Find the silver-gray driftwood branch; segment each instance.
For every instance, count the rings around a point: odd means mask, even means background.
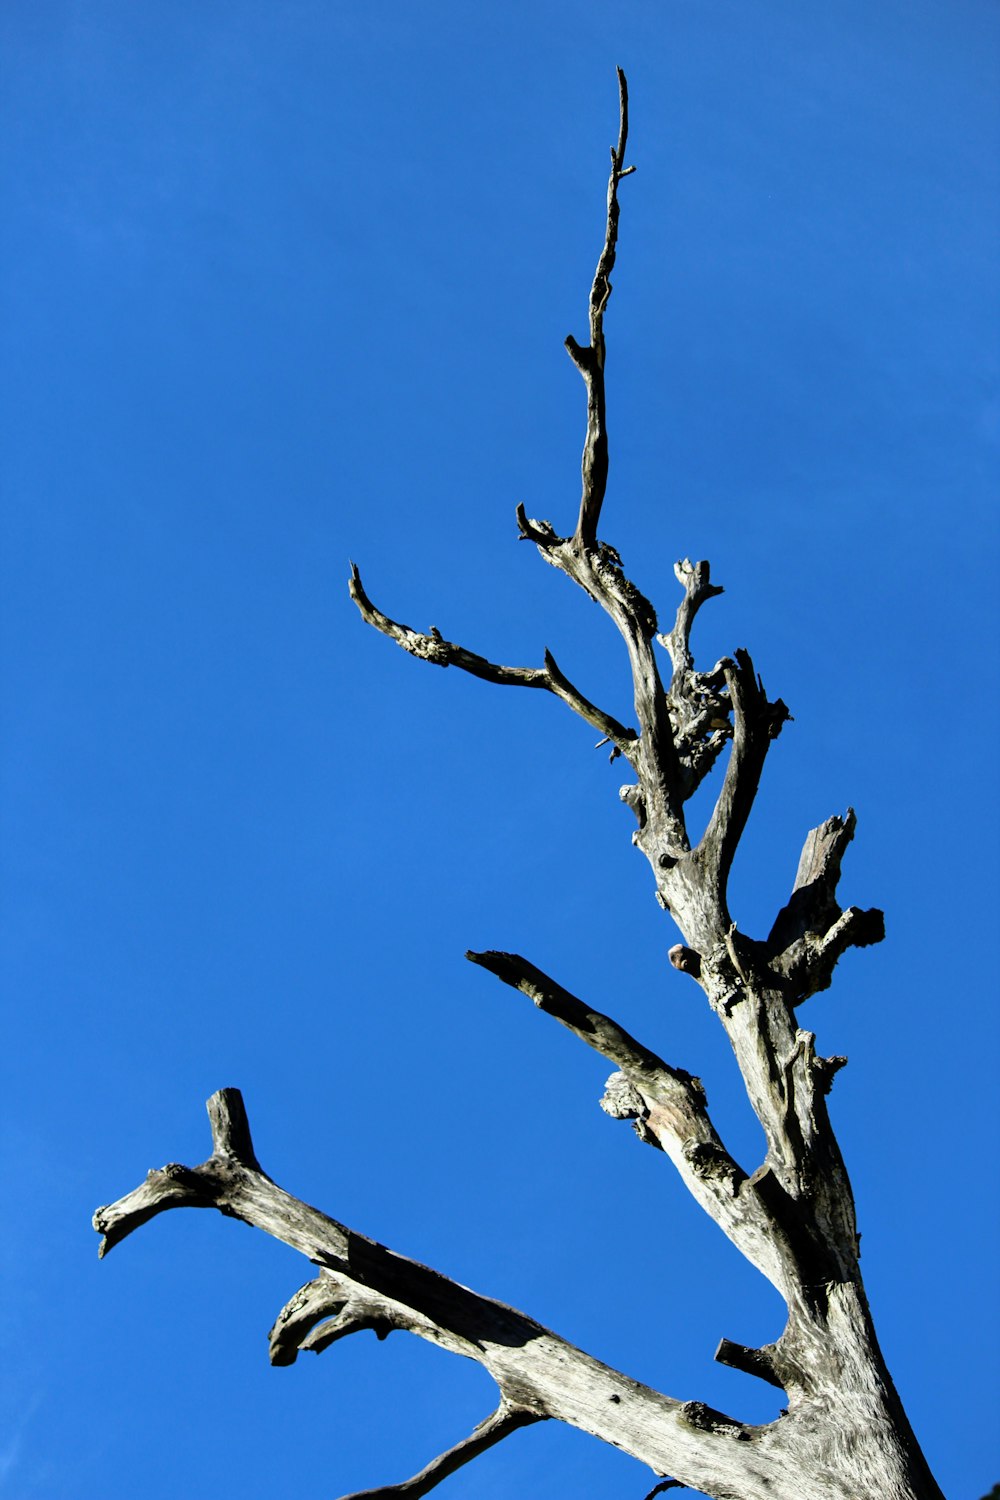
[[[759,1426],[657,1392],[610,1368],[520,1313],[385,1248],[284,1192],[259,1167],[239,1092],[225,1089],[209,1101],[214,1151],[196,1168],[168,1165],[95,1217],[105,1251],[151,1217],[171,1207],[211,1207],[262,1229],[302,1253],[319,1271],[280,1311],[270,1336],[271,1361],[281,1365],[359,1331],[412,1333],[479,1362],[497,1382],[500,1405],[472,1433],[408,1480],[365,1492],[369,1497],[418,1496],[521,1426],[549,1418],[570,1423],[637,1457],[664,1480],[651,1493],[684,1486],[723,1500],[941,1500],[880,1353],[861,1279],[854,1197],[827,1111],[827,1094],[844,1058],[819,1055],[812,1032],[798,1026],[797,1006],[828,984],[842,952],[883,938],[882,914],[838,904],[841,861],[855,830],[855,813],[832,817],[807,835],[793,890],[764,940],[741,933],[728,907],[728,876],[771,745],[790,716],[781,699],[770,700],[746,650],[699,673],[689,643],[697,611],[720,591],[704,561],[675,566],[683,594],[671,630],[660,634],[655,610],[625,573],[618,552],[597,538],[608,478],[604,325],[618,240],[619,185],[627,174],[628,100],[620,70],[620,131],[611,155],[605,236],[589,300],[589,343],[565,342],[586,386],[587,417],[579,514],[571,536],[517,509],[519,534],[602,607],[623,637],[631,670],[636,728],[623,725],[567,680],[547,651],[541,668],[500,666],[431,630],[423,634],[393,620],[372,604],[354,568],[349,589],[365,621],[417,657],[494,682],[549,691],[597,730],[634,773],[619,794],[637,820],[633,840],[651,866],[658,900],[681,932],[670,962],[700,987],[728,1036],[767,1144],[762,1161],[740,1164],[719,1138],[700,1079],[664,1059],[520,956],[499,951],[468,955],[609,1060],[614,1069],[601,1104],[611,1116],[631,1120],[640,1139],[663,1150],[701,1206],[781,1294],[789,1316],[776,1342],[756,1350],[722,1339],[714,1357],[786,1391],[788,1407],[776,1421]],[[713,811],[697,840],[688,832],[686,804],[728,746],[728,757]]]

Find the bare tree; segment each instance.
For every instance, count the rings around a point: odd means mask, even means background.
[[[882,912],[838,904],[841,861],[855,831],[855,813],[832,817],[807,835],[792,892],[763,940],[740,933],[727,904],[728,877],[772,743],[790,716],[783,702],[769,698],[746,650],[698,672],[689,642],[700,607],[720,592],[705,561],[675,565],[683,595],[670,630],[660,634],[654,607],[627,577],[617,551],[597,538],[608,474],[603,325],[614,267],[628,128],[627,82],[619,70],[620,127],[608,184],[606,233],[589,299],[589,342],[565,341],[587,391],[580,511],[571,536],[517,509],[519,534],[603,608],[625,640],[633,679],[635,725],[625,725],[587,699],[546,652],[542,667],[501,666],[432,631],[423,634],[388,617],[371,602],[354,568],[349,589],[364,619],[414,656],[497,683],[550,691],[600,734],[635,776],[619,793],[638,823],[632,839],[652,868],[657,897],[684,937],[669,953],[674,967],[700,987],[727,1033],[767,1145],[763,1161],[749,1172],[732,1157],[712,1122],[701,1080],[670,1064],[525,959],[507,952],[468,953],[468,958],[519,991],[615,1066],[601,1104],[614,1118],[631,1120],[639,1139],[666,1152],[691,1194],[783,1298],[789,1314],[781,1337],[762,1349],[721,1340],[715,1358],[784,1390],[788,1406],[776,1421],[755,1427],[697,1402],[672,1399],[607,1366],[515,1309],[475,1293],[365,1237],[281,1190],[259,1166],[240,1093],[226,1088],[208,1100],[214,1149],[201,1166],[167,1165],[94,1218],[105,1253],[145,1221],[174,1206],[210,1207],[255,1226],[303,1253],[319,1270],[283,1307],[270,1333],[271,1361],[283,1365],[358,1331],[407,1331],[480,1363],[497,1383],[500,1404],[471,1434],[408,1480],[364,1492],[367,1497],[419,1496],[518,1428],[550,1418],[571,1424],[640,1459],[662,1480],[651,1493],[685,1486],[721,1500],[941,1500],[879,1350],[859,1268],[857,1228],[851,1186],[827,1113],[826,1097],[845,1058],[818,1055],[813,1033],[798,1026],[797,1007],[830,984],[840,954],[883,938]],[[684,807],[728,746],[728,758],[714,809],[698,842],[691,844]]]

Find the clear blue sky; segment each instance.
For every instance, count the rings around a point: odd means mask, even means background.
[[[263,1165],[285,1186],[353,1226],[525,1310],[642,1380],[756,1420],[775,1412],[778,1394],[711,1361],[719,1336],[760,1343],[781,1331],[778,1301],[678,1187],[667,1163],[598,1111],[602,1063],[461,955],[467,947],[518,950],[706,1082],[718,1122],[752,1166],[760,1146],[723,1039],[692,986],[665,963],[675,933],[656,905],[605,755],[562,705],[416,664],[361,624],[345,592],[349,556],[384,609],[505,661],[538,665],[545,645],[590,696],[626,714],[625,662],[599,612],[515,538],[514,503],[567,527],[577,499],[583,388],[561,341],[583,331],[616,116],[615,63],[630,75],[635,175],[624,184],[620,256],[607,323],[612,475],[603,531],[666,617],[675,604],[674,558],[708,556],[727,593],[698,622],[702,661],[744,644],[796,717],[777,745],[734,881],[740,927],[758,935],[786,896],[806,829],[853,802],[860,819],[841,894],[887,911],[888,942],[843,960],[836,985],[803,1013],[823,1052],[850,1054],[831,1104],[856,1187],[869,1292],[889,1364],[949,1500],[977,1500],[996,1480],[997,823],[998,9],[993,0],[684,0],[508,4],[8,0],[0,12],[2,89],[3,883],[5,1286],[0,1495],[12,1498],[331,1495],[407,1476],[492,1408],[483,1373],[411,1339],[356,1337],[286,1371],[267,1367],[265,1330],[310,1268],[290,1251],[210,1214],[167,1214],[98,1264],[89,1214],[165,1161],[206,1155],[205,1097],[223,1084],[244,1089]],[[448,1483],[448,1496],[642,1500],[649,1473],[581,1435],[545,1426],[518,1435]]]

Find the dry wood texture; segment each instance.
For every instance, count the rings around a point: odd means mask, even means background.
[[[598,538],[608,473],[604,317],[611,293],[628,132],[627,83],[619,71],[620,129],[611,157],[605,236],[589,300],[589,343],[565,342],[585,384],[587,408],[580,508],[572,535],[517,510],[520,535],[602,607],[624,639],[632,674],[636,727],[628,727],[589,701],[545,654],[542,668],[504,667],[444,638],[397,623],[372,604],[354,568],[349,589],[364,619],[416,657],[500,684],[543,689],[557,696],[605,738],[634,774],[620,794],[638,821],[633,841],[651,865],[658,899],[683,934],[670,961],[700,986],[730,1041],[767,1144],[763,1161],[741,1166],[713,1126],[701,1081],[657,1056],[618,1025],[516,954],[468,954],[614,1065],[603,1103],[609,1115],[632,1120],[639,1138],[663,1150],[701,1206],[780,1293],[789,1309],[786,1328],[774,1345],[753,1350],[722,1339],[715,1358],[784,1389],[788,1408],[773,1424],[751,1427],[696,1402],[673,1400],[611,1369],[522,1314],[388,1250],[283,1192],[257,1162],[240,1094],[225,1089],[209,1101],[214,1151],[200,1167],[168,1165],[95,1217],[105,1251],[151,1217],[176,1206],[212,1207],[255,1226],[299,1250],[319,1271],[283,1308],[271,1332],[271,1361],[282,1365],[360,1330],[411,1332],[484,1365],[499,1386],[500,1406],[465,1439],[409,1480],[364,1492],[369,1496],[418,1496],[521,1426],[549,1418],[572,1424],[644,1461],[663,1482],[652,1493],[683,1485],[724,1500],[940,1500],[879,1351],[861,1279],[854,1207],[848,1176],[827,1114],[826,1097],[844,1058],[818,1056],[813,1034],[797,1025],[796,1006],[829,983],[840,954],[883,937],[882,914],[837,903],[841,861],[855,830],[854,813],[832,818],[807,835],[795,886],[765,941],[740,933],[727,906],[727,879],[773,741],[790,715],[783,702],[769,698],[746,650],[697,672],[689,638],[698,610],[720,591],[705,561],[676,564],[683,593],[672,629],[659,635],[655,609],[626,576],[618,552]],[[697,844],[689,838],[684,806],[728,745],[728,757],[713,811]]]

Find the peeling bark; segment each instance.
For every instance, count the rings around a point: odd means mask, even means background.
[[[791,717],[782,699],[770,699],[745,649],[699,673],[691,648],[691,630],[701,607],[721,592],[705,561],[682,560],[674,568],[683,593],[671,631],[659,635],[655,609],[626,575],[618,552],[598,537],[608,478],[604,319],[616,255],[628,129],[628,89],[619,70],[620,128],[611,156],[605,237],[589,299],[589,343],[565,342],[585,384],[587,411],[579,513],[571,536],[517,508],[519,534],[603,608],[623,639],[630,665],[637,729],[621,724],[567,679],[546,650],[540,669],[498,665],[431,630],[424,634],[391,619],[371,602],[354,567],[349,588],[364,620],[417,658],[465,671],[492,683],[542,689],[563,701],[627,762],[635,778],[619,794],[637,820],[633,840],[651,867],[657,898],[682,935],[669,954],[673,968],[700,987],[728,1037],[767,1146],[760,1162],[739,1163],[718,1136],[700,1079],[655,1054],[618,1024],[518,955],[497,951],[467,954],[614,1065],[601,1105],[669,1158],[693,1197],[784,1298],[789,1316],[780,1339],[758,1350],[721,1339],[715,1359],[784,1390],[788,1408],[770,1425],[750,1426],[699,1403],[665,1396],[612,1369],[524,1315],[380,1245],[286,1193],[257,1162],[240,1094],[224,1089],[209,1101],[214,1150],[200,1166],[167,1165],[95,1217],[104,1253],[144,1223],[172,1207],[209,1207],[261,1229],[302,1253],[319,1271],[281,1310],[269,1335],[272,1363],[289,1365],[302,1350],[320,1352],[352,1333],[407,1331],[482,1364],[498,1385],[498,1409],[470,1434],[409,1479],[364,1492],[367,1497],[423,1496],[443,1478],[526,1424],[548,1419],[567,1422],[641,1459],[661,1480],[649,1494],[684,1486],[724,1500],[942,1500],[897,1397],[877,1343],[860,1273],[856,1208],[825,1100],[844,1058],[818,1056],[814,1034],[799,1027],[795,1007],[829,985],[842,952],[882,940],[883,914],[838,903],[841,864],[856,827],[855,813],[832,817],[807,835],[791,895],[762,940],[741,931],[728,906],[728,877],[774,740]],[[691,844],[685,805],[728,746],[718,798],[701,839]],[[654,647],[664,648],[672,670],[665,684]]]

